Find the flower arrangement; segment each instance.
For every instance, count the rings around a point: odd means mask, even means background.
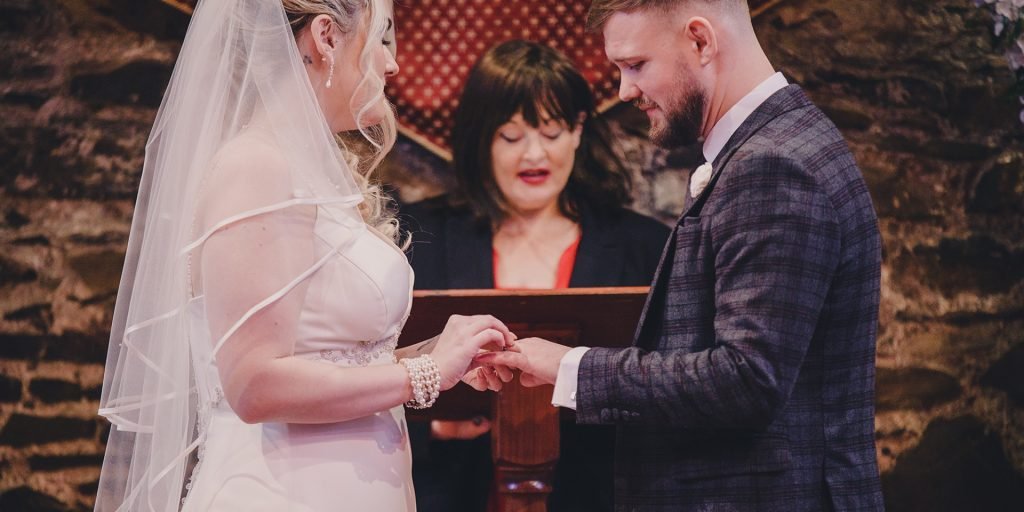
[[[1016,83],[1013,92],[1021,98],[1021,103],[1024,104],[1024,0],[973,0],[976,5],[989,11],[994,19],[994,33],[997,43],[997,47],[1004,48],[1008,63],[1016,78]],[[1021,123],[1024,123],[1024,109],[1020,114]]]

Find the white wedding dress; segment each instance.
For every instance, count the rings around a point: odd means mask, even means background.
[[[208,374],[195,376],[206,407],[200,407],[200,429],[205,429],[205,437],[182,510],[189,511],[300,511],[402,512],[415,510],[407,426],[402,405],[354,420],[331,424],[243,423],[223,397],[215,367]],[[343,367],[393,364],[397,338],[411,306],[412,271],[404,254],[391,242],[361,222],[343,224],[319,214],[315,227],[317,241],[323,251],[343,245],[337,256],[311,276],[301,316],[295,356]],[[198,296],[190,305],[197,316],[204,301]],[[193,332],[193,343],[209,336],[209,332]],[[339,214],[351,218],[358,213],[350,209]]]

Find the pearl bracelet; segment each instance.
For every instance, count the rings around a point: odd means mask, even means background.
[[[434,360],[428,355],[423,355],[415,358],[398,360],[405,367],[409,375],[412,387],[413,397],[410,401],[406,402],[405,406],[415,409],[424,409],[433,406],[440,393],[441,381],[441,374]]]

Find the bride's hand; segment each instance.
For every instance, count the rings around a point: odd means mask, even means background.
[[[511,368],[501,365],[489,366],[479,365],[474,363],[462,378],[463,382],[478,391],[492,390],[496,392],[501,390],[504,384],[513,380],[514,374]]]
[[[482,350],[501,350],[513,344],[515,337],[501,321],[490,315],[479,315],[471,316],[451,315],[431,354],[441,374],[441,390],[446,391],[459,382],[470,368],[476,355]]]

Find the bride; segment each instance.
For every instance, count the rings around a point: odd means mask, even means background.
[[[394,143],[394,116],[383,95],[384,79],[396,73],[390,0],[203,0],[198,5],[150,137],[112,329],[100,413],[112,423],[95,510],[414,511],[410,453],[403,407],[429,407],[439,394],[463,379],[477,389],[497,388],[512,378],[507,370],[470,369],[477,351],[511,346],[515,338],[501,322],[489,316],[452,317],[439,337],[398,351],[395,344],[410,307],[413,274],[397,244],[396,222],[383,206],[384,198],[365,178]]]

